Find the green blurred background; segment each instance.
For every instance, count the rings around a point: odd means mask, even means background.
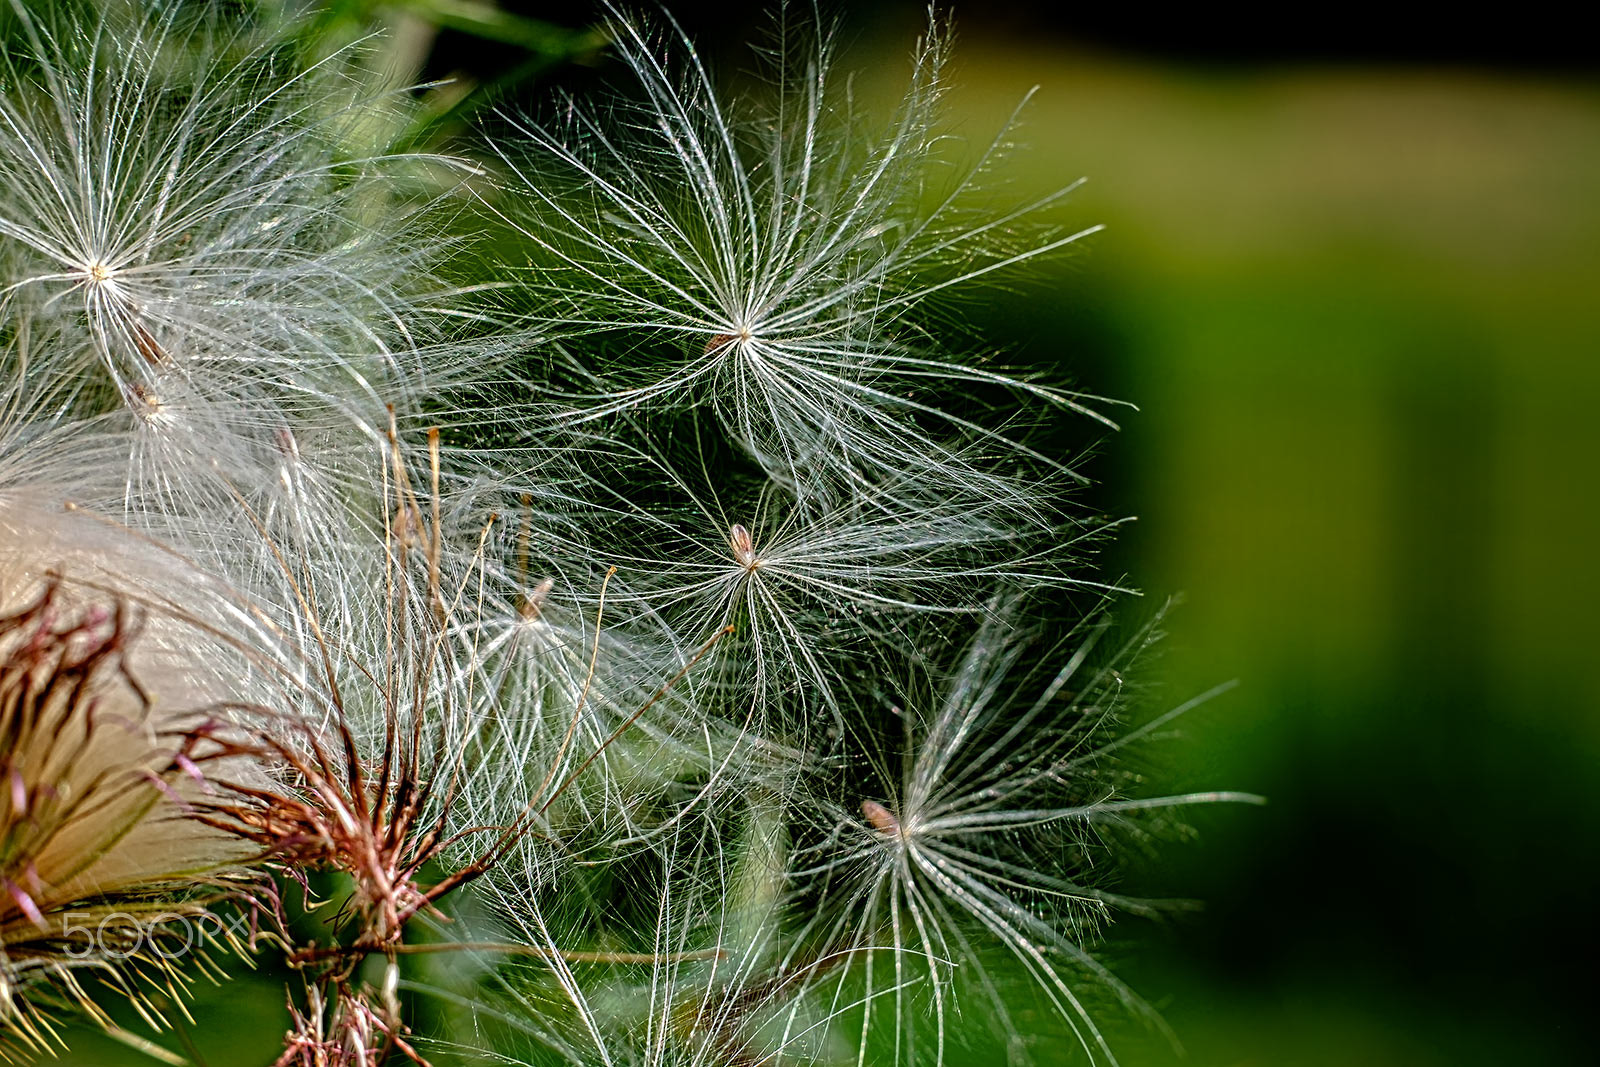
[[[1159,24],[1145,11],[1060,14],[1041,6],[961,5],[952,113],[959,132],[984,141],[1035,83],[1005,197],[1027,197],[1089,175],[1062,222],[1108,224],[1086,253],[968,315],[1020,361],[1063,365],[1084,388],[1139,404],[1094,462],[1096,507],[1140,518],[1106,559],[1156,600],[1182,592],[1157,675],[1173,701],[1234,677],[1241,686],[1187,718],[1179,736],[1151,752],[1151,789],[1230,787],[1269,795],[1270,807],[1195,812],[1196,841],[1166,846],[1125,873],[1134,891],[1201,899],[1206,908],[1162,924],[1119,922],[1107,950],[1120,973],[1161,1008],[1196,1066],[1560,1064],[1592,1062],[1588,984],[1600,944],[1596,849],[1600,844],[1600,670],[1596,670],[1600,421],[1600,81],[1580,67],[1577,38],[1514,22],[1396,31],[1357,22],[1308,31],[1198,17]],[[582,93],[608,69],[588,43],[452,2],[331,5],[350,27],[384,23],[429,77],[459,73],[533,102],[559,82]],[[281,1030],[279,993],[267,981],[202,992],[195,1039],[214,1067],[266,1060],[225,1050],[269,1047]],[[917,4],[849,4],[843,37],[866,94],[894,91],[922,17]],[[669,3],[725,67],[760,15]],[[1128,1066],[1182,1063],[1169,1048],[1130,1031],[1120,1037]],[[516,12],[578,29],[591,7],[524,4]],[[111,1046],[85,1040],[67,1064],[121,1063]]]
[[[1600,673],[1597,661],[1600,416],[1600,92],[1584,72],[1542,70],[1513,48],[1373,56],[1352,48],[1328,57],[1266,38],[1253,54],[1157,40],[1141,53],[1139,33],[1026,33],[964,18],[955,109],[977,129],[990,129],[1029,85],[1042,84],[1013,173],[1030,192],[1086,173],[1076,217],[1109,225],[1046,300],[1023,299],[994,320],[1028,336],[1037,358],[1054,349],[1086,386],[1141,405],[1096,463],[1108,510],[1140,516],[1113,557],[1150,594],[1185,593],[1159,670],[1169,693],[1184,695],[1237,676],[1241,687],[1196,714],[1158,757],[1162,784],[1245,788],[1271,797],[1270,808],[1197,813],[1200,839],[1131,874],[1134,883],[1203,900],[1207,909],[1161,929],[1118,928],[1121,973],[1160,1004],[1196,1066],[1551,1064],[1593,1062],[1588,973],[1596,951]],[[1128,1063],[1177,1063],[1160,1048],[1127,1057]]]

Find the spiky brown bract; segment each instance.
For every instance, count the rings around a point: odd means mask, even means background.
[[[276,653],[282,697],[269,707],[231,709],[243,727],[220,721],[191,729],[183,755],[214,791],[192,805],[195,820],[255,846],[256,859],[304,886],[316,872],[338,876],[326,938],[304,939],[285,929],[287,961],[305,975],[306,997],[295,1005],[281,1065],[349,1064],[370,1067],[398,1054],[423,1065],[396,994],[401,957],[418,949],[409,936],[420,923],[448,926],[442,899],[484,877],[530,836],[548,838],[585,820],[566,818],[557,806],[589,769],[696,664],[695,655],[597,743],[577,734],[590,695],[589,678],[564,712],[566,721],[549,723],[560,739],[547,765],[498,767],[498,777],[527,776],[524,787],[507,790],[523,802],[491,825],[475,823],[462,795],[485,770],[473,761],[515,754],[503,744],[508,730],[502,692],[480,688],[499,671],[479,656],[486,573],[485,544],[498,517],[490,514],[468,545],[447,537],[442,518],[440,434],[429,432],[426,463],[415,470],[392,424],[383,472],[382,569],[368,595],[377,620],[324,615],[323,576],[278,552],[305,645],[290,644]],[[563,946],[493,945],[491,951],[561,958]],[[374,988],[357,973],[368,956],[385,960],[384,980]],[[261,785],[227,773],[240,765],[267,772]]]
[[[510,826],[463,827],[456,809],[475,725],[468,721],[466,690],[451,679],[452,652],[445,647],[460,638],[466,589],[443,585],[444,551],[439,513],[437,432],[430,435],[432,495],[417,489],[391,424],[383,483],[382,582],[371,589],[379,622],[324,615],[321,605],[351,594],[324,588],[326,576],[276,547],[264,526],[259,531],[280,563],[286,601],[295,606],[304,643],[276,650],[282,696],[273,705],[240,709],[242,730],[223,722],[193,730],[183,756],[207,778],[212,794],[193,805],[196,822],[253,846],[257,860],[308,888],[307,877],[323,871],[344,878],[327,941],[300,943],[286,932],[289,963],[305,973],[305,1003],[292,1008],[294,1021],[280,1064],[377,1064],[395,1052],[424,1063],[409,1041],[393,987],[408,926],[419,913],[437,915],[440,898],[484,873],[529,828],[525,814]],[[482,840],[478,859],[430,879],[423,870],[463,840]],[[359,964],[374,953],[388,958],[388,977],[378,990],[357,979]],[[239,766],[260,768],[269,780],[260,782],[229,773]]]
[[[426,1063],[407,1039],[396,1005],[376,1003],[370,993],[337,986],[332,989],[333,1001],[329,1001],[323,983],[308,983],[303,1007],[290,1000],[289,1007],[291,1026],[285,1037],[285,1051],[274,1063],[274,1067],[369,1067],[396,1052],[425,1067]]]

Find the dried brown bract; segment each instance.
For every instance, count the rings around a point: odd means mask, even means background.
[[[440,946],[407,944],[407,928],[420,914],[447,923],[438,903],[448,894],[493,869],[600,753],[596,751],[563,778],[552,768],[521,811],[503,825],[473,825],[460,809],[478,733],[493,724],[474,720],[474,672],[458,670],[474,656],[472,575],[489,527],[480,532],[477,551],[451,557],[439,523],[439,434],[430,431],[427,470],[414,480],[392,426],[385,486],[381,627],[362,635],[326,632],[313,578],[285,562],[283,572],[313,646],[284,677],[293,678],[286,707],[237,709],[249,725],[241,729],[221,719],[192,730],[182,756],[212,790],[193,806],[199,823],[253,844],[259,860],[310,891],[309,872],[341,875],[348,886],[328,920],[332,935],[325,941],[290,943],[288,962],[306,973],[305,1007],[292,1009],[293,1025],[281,1065],[375,1065],[399,1053],[420,1064],[425,1062],[403,1036],[407,1032],[396,994],[400,955]],[[697,654],[601,746],[602,751],[700,660]],[[387,959],[381,990],[362,982],[358,971],[372,955]],[[381,723],[379,736],[359,736],[358,722]],[[584,704],[580,699],[563,746],[563,760]],[[231,773],[242,767],[262,772],[257,780]],[[444,575],[458,572],[467,576],[447,588]],[[460,847],[481,841],[460,863]],[[526,953],[525,945],[486,947]],[[415,482],[428,485],[420,499]]]
[[[174,729],[180,718],[157,704],[129,666],[129,655],[144,629],[142,614],[121,601],[74,597],[52,576],[28,604],[0,614],[0,1060],[7,1040],[17,1052],[42,1052],[55,1037],[48,1010],[57,1005],[75,1006],[109,1024],[80,984],[80,973],[91,969],[123,994],[154,1024],[160,1020],[147,994],[157,989],[176,996],[185,980],[177,961],[227,939],[225,923],[208,920],[210,907],[241,893],[238,870],[230,864],[242,851],[226,835],[184,817],[200,787],[181,751],[184,742]]]

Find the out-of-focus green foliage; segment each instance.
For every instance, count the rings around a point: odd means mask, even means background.
[[[1195,815],[1204,839],[1195,849],[1168,849],[1139,877],[1155,891],[1203,899],[1203,914],[1139,936],[1125,969],[1163,1008],[1196,1065],[1579,1063],[1584,960],[1592,957],[1599,802],[1592,783],[1600,742],[1595,606],[1600,600],[1600,505],[1592,491],[1600,448],[1600,198],[1600,95],[1592,84],[1431,70],[1184,70],[975,39],[967,34],[959,106],[980,130],[1033,82],[1043,82],[1014,172],[1042,190],[1069,173],[1091,175],[1073,217],[1107,222],[1090,258],[1037,294],[992,311],[1041,361],[1053,352],[1094,388],[1141,404],[1098,462],[1107,508],[1141,519],[1120,544],[1121,563],[1151,593],[1181,592],[1162,683],[1183,694],[1236,675],[1243,685],[1188,722],[1155,771],[1166,785],[1220,780],[1273,798],[1258,820]],[[1130,1062],[1177,1063],[1161,1048]]]

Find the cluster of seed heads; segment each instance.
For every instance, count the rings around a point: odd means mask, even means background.
[[[725,88],[670,16],[609,11],[605,29],[617,95],[497,113],[438,152],[415,151],[419,93],[385,91],[381,39],[333,47],[308,22],[178,0],[99,4],[9,0],[0,57],[0,1062],[29,1062],[67,1044],[84,1019],[176,1063],[167,1035],[196,976],[225,981],[246,956],[272,957],[292,975],[278,1067],[366,1067],[467,1053],[496,1063],[726,1067],[950,1062],[959,1002],[1014,1063],[1114,1062],[1105,1002],[1154,1018],[1090,951],[1111,915],[1156,907],[1112,893],[1099,877],[1123,832],[1148,834],[1164,810],[1241,795],[1130,796],[1125,751],[1192,704],[1129,729],[1124,671],[1154,634],[1112,640],[1107,602],[1126,590],[1095,578],[1089,555],[1109,527],[1072,503],[1085,479],[1051,433],[1110,422],[1107,401],[978,359],[945,298],[1007,281],[1094,231],[1053,221],[1072,187],[998,211],[983,184],[1009,153],[1009,128],[954,168],[941,110],[951,32],[937,11],[911,53],[907,92],[887,115],[863,106],[837,74],[824,20],[780,13],[745,89]],[[188,957],[141,950],[197,915],[235,920]],[[73,933],[87,916],[101,937],[85,950]],[[125,1029],[125,1002],[149,1033]]]

